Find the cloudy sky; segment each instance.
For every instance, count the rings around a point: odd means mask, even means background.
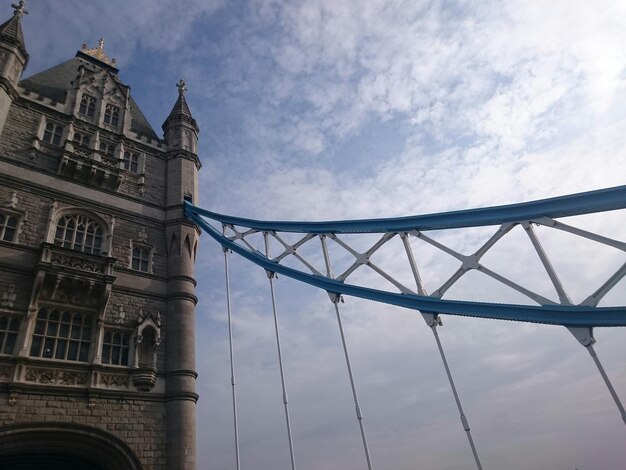
[[[93,47],[102,36],[109,54],[117,58],[121,75],[157,132],[176,98],[175,83],[183,76],[187,82],[189,103],[201,129],[201,206],[219,212],[264,219],[326,219],[398,216],[517,202],[624,184],[626,161],[626,1],[538,1],[266,0],[232,1],[209,0],[57,1],[30,0],[23,24],[31,59],[26,76],[71,58],[84,42]],[[626,429],[588,354],[564,328],[446,317],[441,334],[485,469],[622,469],[626,467]],[[341,307],[375,469],[472,469],[471,456],[431,333],[417,313],[348,298]],[[277,292],[297,465],[306,470],[363,469],[365,464],[334,313],[327,295],[280,277]],[[242,469],[288,469],[289,461],[267,280],[263,271],[233,257],[231,263]],[[235,469],[234,461],[222,251],[205,236],[198,265],[197,365],[199,373],[198,437],[199,469]],[[539,233],[573,300],[582,300],[625,260],[625,254],[543,231]],[[546,296],[554,296],[523,233],[512,232],[489,259],[491,265]],[[623,329],[598,329],[596,348],[620,395],[626,399],[626,343]],[[506,301],[520,301],[477,274],[460,283],[448,297]],[[426,286],[432,292],[456,266],[433,250],[419,252]],[[576,218],[572,223],[624,240],[625,213]],[[479,230],[435,235],[466,254],[472,252],[490,233]],[[625,304],[626,283],[622,281],[602,305]],[[396,256],[391,252],[386,261],[391,270]]]

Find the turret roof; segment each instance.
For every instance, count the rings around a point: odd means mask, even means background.
[[[17,5],[13,4],[12,6],[15,10],[12,17],[1,25],[0,26],[0,40],[6,41],[17,46],[19,50],[23,53],[27,61],[29,56],[26,49],[21,23],[21,19],[23,15],[28,13],[25,9],[25,2],[21,0]]]
[[[171,122],[183,120],[190,123],[198,130],[197,124],[191,113],[185,98],[186,89],[184,80],[181,79],[178,83],[177,86],[179,90],[179,96],[172,110],[162,126],[164,130]]]

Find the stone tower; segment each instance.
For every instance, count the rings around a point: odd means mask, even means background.
[[[83,45],[74,58],[19,82],[28,58],[20,23],[26,11],[20,0],[12,17],[0,27],[0,468],[7,469],[195,469],[195,403],[194,311],[196,306],[194,268],[199,230],[183,216],[183,201],[188,198],[197,204],[199,160],[197,147],[198,127],[190,112],[182,79],[178,84],[178,99],[163,125],[164,139],[157,136],[118,74],[115,60],[107,56],[102,39],[94,49]]]
[[[18,5],[14,5],[14,16],[0,26],[0,133],[1,133],[9,111],[12,101],[18,97],[17,86],[20,78],[28,62],[29,55],[26,50],[23,34],[20,21],[23,15],[28,13],[25,9],[25,2],[20,0]]]

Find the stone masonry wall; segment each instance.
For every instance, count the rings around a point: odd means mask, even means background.
[[[166,413],[164,403],[157,401],[149,401],[134,399],[93,398],[91,407],[87,398],[55,394],[42,395],[38,394],[20,394],[15,405],[9,407],[9,397],[7,393],[0,393],[0,426],[11,424],[40,422],[53,423],[73,423],[95,427],[121,439],[130,447],[141,462],[145,470],[161,469],[165,468],[165,453],[166,443],[165,439]]]

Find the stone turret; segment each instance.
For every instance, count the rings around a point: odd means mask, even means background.
[[[185,84],[182,79],[178,84],[178,98],[170,114],[163,125],[164,135],[167,146],[166,158],[167,164],[167,195],[166,238],[168,253],[168,287],[166,332],[167,344],[166,354],[167,374],[166,396],[168,421],[167,436],[167,470],[195,469],[196,461],[195,438],[195,407],[198,396],[195,391],[195,317],[194,313],[197,300],[195,293],[194,265],[200,232],[196,226],[183,216],[183,203],[186,199],[198,204],[198,172],[201,166],[197,153],[198,126],[192,116],[185,98]]]
[[[21,19],[23,15],[28,13],[25,7],[25,2],[20,0],[18,4],[13,4],[14,12],[13,16],[7,21],[0,26],[0,133],[2,132],[10,107],[13,101],[18,95],[16,88],[22,74],[25,69],[28,62],[29,56],[26,50],[21,24]]]

